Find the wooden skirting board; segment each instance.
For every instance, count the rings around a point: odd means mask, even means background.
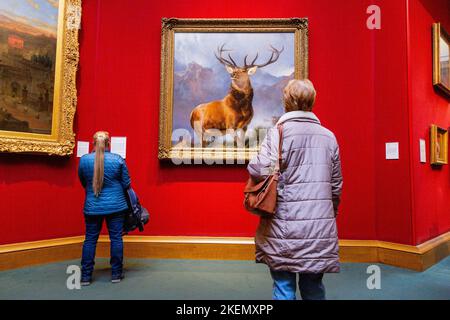
[[[125,236],[124,241],[125,258],[191,259],[234,260],[254,260],[254,238],[185,237],[141,236]],[[359,262],[382,263],[418,271],[423,271],[450,254],[450,231],[417,246],[413,246],[374,240],[340,240],[340,258],[342,262]],[[39,241],[0,245],[0,270],[5,270],[40,264],[81,258],[81,252],[84,236],[63,238]],[[102,235],[99,240],[97,251],[97,257],[109,257],[109,238]]]

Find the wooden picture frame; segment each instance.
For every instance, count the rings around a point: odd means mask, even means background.
[[[174,93],[175,73],[177,67],[174,62],[177,43],[174,38],[180,39],[181,35],[194,34],[201,36],[239,36],[239,34],[253,35],[258,37],[257,33],[266,34],[287,34],[292,35],[292,49],[289,54],[293,57],[292,78],[302,79],[308,77],[308,20],[304,18],[270,19],[190,19],[162,18],[161,58],[161,70],[159,136],[159,149],[158,156],[159,160],[178,159],[198,159],[209,160],[221,165],[225,161],[229,163],[236,160],[245,162],[258,152],[259,146],[245,146],[241,147],[237,144],[232,147],[218,148],[209,148],[203,145],[195,145],[191,142],[181,148],[174,144],[173,132],[177,129],[174,125],[174,120],[178,115],[174,107],[176,98]],[[231,50],[234,57],[238,56],[239,49],[229,47],[230,41],[221,48],[228,52],[223,56],[229,60],[228,55]],[[270,52],[261,49],[257,61],[260,62],[270,56]],[[221,65],[216,61],[217,51],[209,50],[209,58],[217,62],[217,69]],[[255,56],[255,52],[244,52],[248,54],[248,61],[252,61]],[[281,93],[280,87],[280,98],[277,107],[282,108]],[[227,75],[226,85],[229,86],[230,79]],[[183,115],[186,120],[188,111],[184,111]],[[216,99],[220,99],[224,96],[218,94]],[[193,124],[189,130],[195,129]],[[239,58],[239,63],[245,59]],[[189,50],[196,50],[195,46]],[[215,48],[219,49],[219,43]],[[225,67],[222,71],[225,75]],[[191,104],[193,110],[195,105]],[[256,89],[255,97],[258,93]]]
[[[0,79],[3,85],[0,89],[0,96],[3,103],[0,107],[0,152],[31,153],[65,156],[72,155],[75,143],[75,135],[73,131],[73,123],[77,100],[76,79],[79,57],[78,33],[81,19],[81,0],[58,0],[35,3],[22,1],[13,7],[0,6],[3,22],[0,18],[0,39],[3,45],[0,54]],[[48,18],[51,24],[46,20],[38,20],[43,16]],[[36,11],[40,10],[39,16]]]
[[[442,92],[448,97],[450,97],[450,62],[449,58],[450,46],[450,37],[448,33],[443,29],[440,23],[434,23],[433,26],[433,84],[436,88]]]
[[[448,130],[439,127],[433,124],[430,129],[430,163],[433,165],[441,165],[448,164]]]

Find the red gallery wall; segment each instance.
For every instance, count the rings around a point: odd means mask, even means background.
[[[440,22],[445,29],[450,33],[450,2],[446,0],[409,0],[410,22],[410,43],[409,54],[410,92],[409,96],[412,113],[411,131],[412,165],[412,171],[414,202],[415,241],[420,243],[437,236],[450,230],[450,173],[448,165],[432,168],[429,163],[429,153],[427,163],[423,164],[419,162],[419,139],[425,139],[428,151],[430,145],[429,128],[432,123],[447,129],[450,125],[450,106],[449,99],[433,89],[429,81],[432,77],[432,48],[431,43],[432,39],[431,26],[433,22]]]
[[[419,172],[410,158],[410,141],[408,91],[407,27],[406,0],[348,1],[305,0],[255,1],[200,1],[167,0],[163,2],[136,0],[129,2],[118,0],[84,0],[80,38],[80,67],[78,77],[78,105],[74,128],[79,140],[89,140],[96,130],[107,130],[114,136],[127,136],[127,161],[135,188],[151,213],[151,221],[144,233],[149,235],[252,236],[258,220],[242,209],[242,188],[248,174],[243,166],[175,166],[157,161],[160,61],[160,34],[162,17],[217,18],[308,17],[310,25],[310,77],[315,84],[318,94],[315,111],[325,125],[335,132],[341,147],[344,179],[344,192],[340,215],[338,219],[340,239],[375,239],[412,244],[448,230],[444,215],[436,210],[432,219],[418,213],[413,217],[413,204],[417,210],[424,210],[433,197],[418,202],[420,188],[413,188],[411,182],[423,178],[429,188],[435,188],[437,180],[428,181],[428,175],[438,175],[436,171]],[[0,223],[3,227],[0,244],[79,235],[83,233],[82,201],[83,193],[76,175],[78,159],[28,155],[0,154]],[[366,29],[366,7],[376,3],[382,7],[382,29],[374,31]],[[400,141],[400,160],[384,161],[385,142]],[[428,71],[412,75],[426,84],[431,82]],[[414,225],[424,222],[420,237],[413,236]],[[443,180],[449,181],[448,169],[443,169]],[[441,197],[449,196],[449,187],[441,191]],[[416,134],[422,136],[425,129],[422,124]],[[429,105],[429,92],[421,98]],[[412,118],[421,122],[419,115]]]

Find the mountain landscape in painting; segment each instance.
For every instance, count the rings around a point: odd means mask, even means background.
[[[190,114],[194,107],[201,103],[213,100],[220,100],[226,95],[229,89],[230,81],[230,76],[219,63],[217,69],[203,67],[198,64],[193,62],[185,66],[175,62],[174,83],[174,98],[173,129],[181,128],[186,129],[193,133],[189,120]],[[248,128],[267,128],[273,125],[283,112],[282,99],[282,90],[290,79],[294,79],[294,75],[276,77],[259,69],[252,77],[252,85],[254,89],[253,108],[255,113],[251,122]]]
[[[266,129],[272,127],[283,113],[282,96],[282,91],[289,80],[294,78],[294,40],[292,34],[284,33],[180,33],[175,35],[175,51],[173,68],[173,121],[172,126],[173,130],[182,129],[186,130],[194,137],[194,121],[201,125],[202,131],[206,128],[217,129],[224,134],[228,129],[237,130],[246,129],[249,137],[249,130]],[[173,145],[180,145],[178,132],[173,138]],[[235,82],[234,89],[231,89],[231,82]],[[197,138],[202,133],[195,132]],[[227,138],[234,139],[231,135]]]

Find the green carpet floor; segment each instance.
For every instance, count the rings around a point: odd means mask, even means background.
[[[97,259],[93,283],[88,287],[83,287],[79,290],[69,290],[66,286],[66,269],[68,265],[78,264],[80,260],[75,260],[0,272],[0,299],[189,299],[235,299],[239,300],[254,299],[271,299],[271,289],[272,283],[266,266],[247,261],[166,260],[140,259],[126,259],[126,278],[119,284],[110,284],[110,271],[107,259]],[[327,274],[324,278],[328,299],[450,299],[450,256],[435,266],[421,273],[380,264],[381,272],[381,290],[369,290],[366,285],[368,264],[360,263],[344,263],[340,274]]]

